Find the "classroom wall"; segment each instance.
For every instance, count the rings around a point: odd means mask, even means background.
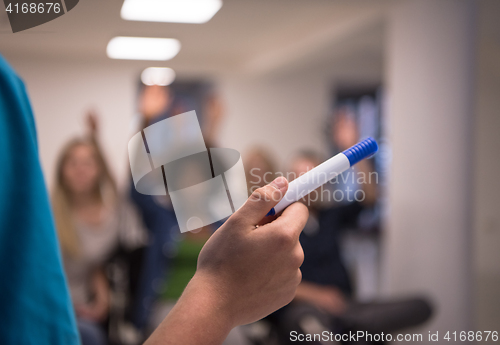
[[[49,187],[52,185],[57,157],[60,150],[67,141],[74,137],[83,135],[85,128],[85,113],[92,108],[98,112],[100,120],[100,138],[111,169],[118,177],[120,181],[124,181],[128,172],[126,147],[130,133],[130,123],[134,113],[135,93],[135,78],[139,75],[136,71],[121,68],[117,66],[102,64],[93,64],[75,61],[51,61],[28,59],[11,59],[7,58],[25,82],[33,106],[38,133],[39,150],[43,170]]]
[[[476,117],[474,134],[475,150],[473,166],[474,170],[474,233],[473,240],[474,260],[473,264],[474,274],[474,298],[475,306],[474,313],[476,330],[489,330],[496,329],[500,323],[500,202],[498,198],[500,191],[499,175],[500,167],[499,151],[500,145],[500,48],[500,33],[487,25],[496,21],[500,12],[500,2],[493,0],[480,2],[479,16],[483,19],[479,24],[478,57],[476,101]]]
[[[220,89],[227,107],[227,120],[222,127],[221,138],[221,144],[237,149],[243,154],[250,148],[256,146],[269,148],[282,170],[286,172],[286,166],[294,153],[301,149],[310,148],[326,154],[327,139],[323,128],[327,119],[331,85],[320,76],[296,76],[292,75],[269,80],[263,79],[227,78],[220,81]]]
[[[384,282],[391,296],[425,296],[435,306],[432,320],[418,330],[423,333],[423,343],[433,343],[428,338],[427,330],[433,333],[439,331],[441,342],[446,332],[472,330],[472,258],[473,179],[472,170],[474,143],[473,139],[475,76],[475,17],[470,15],[476,8],[471,1],[442,0],[438,3],[432,0],[398,2],[390,14],[386,61],[387,65],[387,89],[389,104],[390,141],[393,153],[389,179],[389,206],[384,249],[386,275]]]

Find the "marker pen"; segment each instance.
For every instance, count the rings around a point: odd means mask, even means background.
[[[289,183],[288,189],[281,201],[272,209],[268,212],[267,216],[271,216],[277,214],[294,202],[299,200],[316,189],[334,178],[361,160],[369,157],[376,153],[378,149],[378,145],[374,139],[370,137],[362,141],[331,158]]]

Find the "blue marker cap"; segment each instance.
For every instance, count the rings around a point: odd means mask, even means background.
[[[351,167],[352,166],[363,159],[364,159],[375,154],[378,150],[378,143],[372,138],[370,137],[349,148],[342,152],[348,159]]]

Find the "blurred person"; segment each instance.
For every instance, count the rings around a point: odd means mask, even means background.
[[[271,181],[276,177],[276,173],[275,162],[269,150],[262,147],[254,147],[245,154],[244,159],[244,165],[247,183],[248,192],[251,193],[258,188],[262,187]]]
[[[158,299],[165,281],[169,274],[169,268],[172,257],[179,251],[178,235],[179,229],[176,216],[169,196],[158,196],[146,195],[139,193],[131,182],[130,192],[131,198],[140,210],[145,224],[149,232],[150,240],[145,253],[134,311],[133,322],[137,329],[147,333],[149,318],[154,308],[154,304]],[[177,100],[172,89],[167,86],[151,85],[153,86],[142,86],[139,97],[139,131],[155,123],[184,112],[188,110],[181,100]],[[215,94],[211,94],[207,99],[204,110],[204,116],[201,122],[205,141],[207,147],[216,147],[218,132],[223,116],[223,107],[221,101]],[[222,223],[219,222],[207,232],[212,231]]]
[[[98,146],[95,141],[86,139],[73,139],[63,149],[57,164],[55,185],[52,197],[53,211],[63,256],[63,262],[77,318],[78,325],[83,344],[103,344],[107,341],[101,325],[107,320],[110,304],[110,291],[108,281],[104,271],[106,262],[121,246],[127,249],[133,249],[145,244],[145,234],[137,212],[127,203],[119,199],[115,184]]]
[[[323,186],[303,199],[310,211],[310,216],[306,229],[301,236],[301,241],[308,256],[303,266],[306,273],[303,281],[298,289],[296,299],[306,301],[334,315],[338,314],[346,309],[346,299],[352,295],[352,288],[349,277],[340,253],[340,235],[343,230],[356,227],[357,218],[365,206],[374,206],[377,196],[376,185],[372,178],[371,161],[362,159],[355,167],[343,174],[355,174],[355,180],[363,179],[364,183],[360,184],[363,197],[361,202],[353,199],[347,201],[347,193],[338,199],[334,191],[330,200],[322,200],[325,195]],[[353,121],[346,117],[342,117],[337,124],[336,128],[335,145],[342,151],[356,144],[358,139],[357,127]],[[303,151],[297,155],[291,165],[291,172],[297,177],[302,175],[324,161],[322,157],[312,151]]]
[[[361,204],[357,202],[332,206],[330,202],[326,202],[322,199],[326,192],[321,187],[301,200],[309,209],[309,218],[300,237],[300,242],[304,249],[305,259],[301,268],[303,275],[303,280],[299,285],[293,302],[270,316],[269,320],[277,326],[278,334],[281,345],[290,343],[290,332],[309,333],[301,324],[304,313],[311,314],[323,323],[327,331],[340,331],[332,320],[346,311],[352,291],[350,279],[342,259],[340,249],[340,239],[341,231],[349,227],[355,226],[357,217],[363,208]],[[293,176],[299,177],[322,162],[319,156],[310,151],[305,151],[298,154],[291,164]],[[374,195],[367,192],[365,199],[367,203],[372,203]]]
[[[169,258],[169,268],[164,278],[163,285],[161,288],[161,296],[163,300],[164,311],[172,308],[181,295],[184,289],[194,275],[196,270],[198,255],[206,242],[221,223],[217,222],[216,224],[206,226],[190,231],[182,233],[178,230],[171,234],[174,240],[165,252]],[[175,173],[170,174],[174,181],[171,184],[188,185],[193,181],[201,181],[204,177],[200,171],[204,169],[201,165],[205,163],[205,160],[193,159],[175,163]],[[196,194],[191,194],[190,197],[201,198],[205,197],[206,191]]]
[[[224,106],[220,98],[217,94],[213,93],[207,97],[207,100],[205,101],[204,108],[202,126],[203,137],[208,148],[218,146],[218,139],[220,127],[224,118]]]
[[[168,264],[168,258],[167,254],[169,247],[175,243],[172,235],[178,230],[177,221],[170,199],[166,197],[139,194],[131,180],[130,189],[130,197],[141,213],[143,221],[148,231],[149,242],[144,255],[132,319],[135,326],[139,331],[144,332],[155,302],[159,295]],[[138,126],[134,131],[141,130],[174,114],[174,100],[172,90],[167,86],[142,86],[139,97],[139,111]]]
[[[146,334],[151,333],[174,306],[196,271],[198,256],[205,243],[216,229],[220,227],[223,221],[218,221],[210,225],[185,233],[180,233],[175,222],[175,227],[171,233],[169,242],[163,245],[162,252],[166,259],[168,267],[163,273],[160,285],[157,280],[156,288],[161,296],[152,307],[148,321],[144,330]],[[203,181],[207,178],[204,164],[206,161],[198,156],[190,156],[172,166],[165,167],[165,173],[169,182],[169,187],[176,185],[189,186],[194,181]],[[206,148],[217,147],[219,127],[223,118],[223,107],[219,98],[213,93],[206,98],[204,106],[203,116],[200,121]],[[224,344],[235,344],[242,345],[246,343],[245,337],[237,327],[231,331]],[[209,155],[213,167],[221,167],[221,171],[226,171],[229,167],[223,156],[215,155]],[[168,197],[154,197],[156,201],[162,200],[170,202]],[[181,110],[181,106],[174,106],[176,112]],[[184,103],[189,103],[189,99],[184,99]],[[199,195],[202,199],[205,191]]]
[[[352,299],[353,287],[341,254],[340,239],[342,231],[356,227],[358,217],[364,208],[373,206],[377,197],[376,180],[371,177],[372,169],[370,160],[362,160],[356,164],[355,168],[343,173],[356,174],[355,180],[361,179],[362,199],[341,200],[334,197],[324,200],[333,193],[323,186],[300,200],[309,208],[309,218],[300,236],[300,242],[304,251],[305,259],[301,267],[303,279],[297,288],[293,302],[268,317],[277,330],[280,345],[294,343],[292,335],[318,333],[325,331],[343,334],[352,331],[368,331],[373,333],[390,332],[424,322],[430,315],[430,305],[420,298],[370,303],[358,303]],[[356,144],[358,137],[356,123],[350,118],[343,115],[338,119],[335,140],[336,146],[342,151]],[[312,151],[301,151],[291,163],[292,176],[298,177],[312,169],[324,160]],[[318,344],[321,342],[303,341],[307,344]],[[371,344],[377,342],[365,342]]]

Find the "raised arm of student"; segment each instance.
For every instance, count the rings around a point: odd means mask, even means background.
[[[197,271],[173,309],[147,341],[146,345],[185,344],[221,344],[233,327],[258,320],[287,304],[294,298],[296,288],[301,280],[300,267],[303,261],[303,252],[299,242],[299,236],[308,218],[307,208],[299,202],[290,206],[280,216],[265,224],[255,227],[266,215],[270,209],[276,205],[288,188],[288,183],[285,178],[279,177],[270,184],[256,190],[242,207],[229,218],[209,239],[199,255]]]

